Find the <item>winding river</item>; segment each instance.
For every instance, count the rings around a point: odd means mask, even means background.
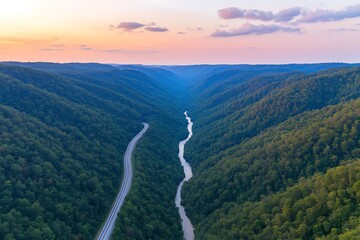
[[[182,165],[184,169],[185,177],[180,183],[178,186],[175,200],[176,206],[179,210],[179,213],[182,220],[182,227],[184,234],[184,239],[187,240],[193,240],[194,238],[194,229],[189,218],[187,216],[184,208],[181,204],[181,192],[183,184],[191,178],[193,174],[192,175],[192,170],[190,164],[185,160],[184,155],[184,147],[187,142],[192,136],[193,134],[192,129],[193,123],[187,113],[186,111],[185,113],[184,113],[188,122],[188,124],[187,128],[189,133],[187,138],[186,139],[179,142],[179,152],[178,156]]]

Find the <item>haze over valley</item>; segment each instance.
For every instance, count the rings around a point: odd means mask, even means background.
[[[182,168],[178,158],[178,142],[186,136],[186,122],[182,114],[187,109],[194,122],[194,135],[185,146],[185,157],[193,169],[194,177],[183,185],[181,202],[195,230],[195,238],[209,239],[305,238],[310,239],[320,237],[358,235],[359,135],[359,93],[360,69],[356,64],[261,65],[216,65],[160,67],[124,65],[30,63],[3,62],[0,67],[1,77],[1,169],[2,187],[1,238],[88,239],[96,236],[119,189],[123,173],[122,159],[128,143],[142,128],[141,122],[149,123],[149,129],[139,141],[133,154],[134,173],[131,189],[120,210],[112,235],[114,239],[181,239],[183,235],[179,215],[174,202],[177,186],[183,178]],[[192,78],[184,78],[180,72],[193,73]]]
[[[345,240],[360,239],[360,60],[359,55],[360,5],[352,0],[336,1],[304,1],[299,5],[286,1],[205,1],[122,0],[86,1],[4,0],[0,4],[0,239],[9,240],[35,239],[160,240],[201,240],[284,239]]]

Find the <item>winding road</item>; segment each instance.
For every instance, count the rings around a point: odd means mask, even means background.
[[[97,237],[97,240],[106,240],[110,239],[110,237],[113,231],[118,212],[119,212],[123,204],[124,200],[130,189],[132,181],[133,173],[131,157],[134,149],[137,142],[149,128],[149,123],[143,123],[144,127],[131,141],[128,145],[127,149],[124,156],[124,176],[120,191],[119,192],[113,205],[108,217],[99,234]]]

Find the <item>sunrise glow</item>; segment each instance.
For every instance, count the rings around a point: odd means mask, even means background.
[[[360,62],[360,49],[357,45],[360,41],[360,3],[350,0],[333,2],[313,1],[303,1],[299,4],[284,0],[273,3],[263,0],[252,1],[218,0],[203,1],[127,0],[82,1],[26,0],[0,0],[0,61],[11,61],[99,62],[110,63],[177,64],[217,63],[278,63],[301,62]]]

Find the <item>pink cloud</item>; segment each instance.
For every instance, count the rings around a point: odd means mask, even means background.
[[[281,22],[291,22],[294,18],[299,17],[299,19],[295,22],[300,23],[312,23],[321,22],[338,21],[350,18],[355,18],[360,17],[360,4],[356,4],[358,5],[349,6],[341,10],[318,9],[312,10],[307,10],[303,8],[297,7],[290,8],[281,10],[276,14],[270,11],[266,11],[255,9],[240,9],[235,7],[231,7],[218,10],[219,17],[226,20],[231,19],[237,19],[235,18],[250,20],[270,21]]]
[[[281,26],[277,25],[254,25],[249,23],[245,23],[240,27],[235,29],[227,30],[218,30],[214,32],[211,36],[214,37],[231,37],[243,35],[260,35],[273,33],[278,32],[298,33],[301,32],[300,28],[288,27]]]
[[[273,12],[268,12],[260,10],[254,9],[241,9],[233,7],[232,7],[227,8],[218,10],[219,17],[223,19],[227,19],[240,18],[251,20],[257,20],[268,21],[273,19],[274,17],[272,13]]]
[[[152,32],[165,32],[169,31],[169,29],[165,27],[159,27],[153,26],[155,27],[150,26],[148,27],[146,27],[145,30]]]
[[[334,21],[338,21],[349,18],[353,18],[360,17],[360,4],[357,5],[349,6],[342,10],[337,11],[335,10],[320,9],[304,11],[302,18],[297,22],[308,23],[325,22]]]
[[[274,16],[274,20],[277,22],[286,22],[290,21],[297,16],[299,16],[301,14],[302,10],[300,7],[294,7],[292,8],[284,9],[279,12],[275,15]]]
[[[143,28],[148,31],[153,32],[165,32],[169,31],[169,29],[165,27],[160,27],[155,25],[157,24],[153,22],[146,24],[141,23],[137,22],[121,22],[120,24],[115,27],[114,25],[110,25],[110,30],[117,29],[118,29],[129,32],[136,29]],[[140,33],[142,32],[144,31],[140,31]]]
[[[145,26],[144,24],[136,22],[122,22],[115,28],[120,29],[125,31],[129,31],[140,28]]]

